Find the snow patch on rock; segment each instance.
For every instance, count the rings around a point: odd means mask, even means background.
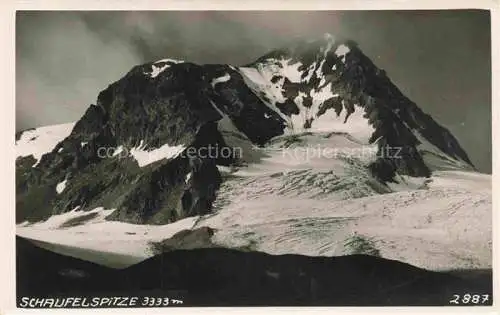
[[[28,130],[22,133],[20,139],[16,141],[16,157],[21,157],[33,155],[36,160],[36,162],[33,167],[37,166],[40,160],[43,155],[52,151],[56,146],[60,142],[70,135],[75,123],[66,123],[68,124],[63,124],[41,127],[32,130]]]
[[[297,83],[302,81],[301,77],[302,73],[299,69],[303,64],[300,62],[295,62],[294,63],[292,59],[282,59],[278,61],[281,65],[281,72],[283,76],[287,78],[292,82]]]
[[[213,79],[211,83],[212,87],[215,87],[216,84],[226,82],[230,80],[231,78],[231,77],[227,72],[224,76]]]
[[[188,183],[189,183],[190,180],[192,176],[192,172],[190,172],[186,175],[185,180],[186,185]]]
[[[66,179],[61,182],[59,182],[56,186],[56,192],[59,194],[63,192],[66,187],[67,183],[67,179]]]
[[[165,144],[158,148],[149,151],[145,149],[146,144],[142,139],[139,146],[130,149],[130,154],[132,155],[139,165],[139,167],[143,167],[155,162],[165,159],[170,159],[175,157],[187,148],[183,145],[172,146],[167,144]]]
[[[342,44],[338,46],[335,52],[335,53],[338,57],[342,57],[342,60],[345,64],[346,56],[350,51],[350,48],[343,44]]]
[[[185,61],[173,59],[163,59],[157,61],[152,64],[152,71],[150,74],[150,78],[155,78],[161,73],[167,69],[173,64],[183,63]]]

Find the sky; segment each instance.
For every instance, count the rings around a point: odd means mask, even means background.
[[[456,136],[476,167],[483,172],[491,174],[491,37],[489,12],[476,10],[442,10],[438,11],[180,11],[63,12],[37,11],[18,11],[16,18],[16,131],[41,126],[78,120],[89,105],[95,103],[98,93],[120,78],[135,65],[168,57],[199,63],[245,64],[274,49],[281,47],[298,38],[317,39],[325,33],[354,40],[368,57],[380,68],[384,69],[400,90],[439,123],[447,128]]]

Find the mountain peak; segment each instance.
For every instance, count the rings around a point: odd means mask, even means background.
[[[472,169],[468,156],[453,135],[402,94],[383,72],[350,40],[339,40],[325,34],[320,40],[276,50],[245,66],[219,65],[199,65],[185,61],[164,59],[134,67],[129,73],[100,93],[96,105],[91,105],[69,134],[42,154],[36,151],[37,159],[29,159],[26,147],[16,163],[24,170],[18,180],[17,191],[25,197],[19,220],[32,215],[39,219],[50,213],[62,213],[78,207],[89,210],[98,207],[117,210],[109,218],[134,222],[164,223],[176,220],[180,217],[209,213],[221,183],[220,166],[246,167],[247,163],[258,163],[267,153],[260,152],[281,136],[300,141],[301,134],[316,134],[314,143],[336,135],[345,140],[329,142],[329,146],[354,145],[360,148],[366,147],[377,153],[369,160],[355,162],[356,157],[343,157],[339,164],[358,163],[365,173],[362,180],[375,180],[382,185],[396,181],[399,175],[429,177],[434,169]],[[36,201],[39,186],[54,192],[54,201],[41,207]],[[188,151],[203,149],[211,146],[216,152],[209,156],[191,156]],[[243,148],[245,156],[233,154]],[[398,156],[387,156],[387,150],[391,150]],[[98,179],[100,173],[108,174],[105,178]],[[325,166],[336,162],[328,159]],[[289,143],[286,139],[282,144],[285,148]],[[28,144],[37,145],[35,139]],[[104,159],[102,148],[106,148]],[[109,168],[116,171],[108,173]]]
[[[384,71],[380,69],[358,48],[357,43],[348,39],[336,40],[329,34],[324,34],[323,39],[310,42],[295,43],[287,48],[277,50],[260,58],[248,67],[239,68],[257,95],[264,95],[265,102],[283,117],[287,126],[284,132],[319,131],[346,131],[356,135],[362,143],[371,144],[377,140],[380,145],[407,150],[402,160],[384,161],[404,173],[415,175],[429,174],[430,170],[422,158],[411,152],[419,152],[418,147],[434,147],[428,155],[448,156],[459,161],[460,167],[471,164],[469,158],[449,131],[438,124],[428,115],[422,112],[418,106],[402,94],[398,88],[391,82]]]

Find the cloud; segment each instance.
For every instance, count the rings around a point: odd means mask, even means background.
[[[18,16],[16,77],[16,98],[17,130],[35,126],[67,122],[68,117],[76,118],[80,116],[89,105],[95,101],[99,91],[122,76],[134,65],[141,61],[140,55],[135,51],[135,47],[124,41],[109,39],[104,40],[89,29],[84,21],[76,14],[63,14],[47,13],[47,17],[29,14]]]

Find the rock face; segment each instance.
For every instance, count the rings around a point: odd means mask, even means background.
[[[116,210],[107,219],[134,223],[165,224],[189,216],[209,213],[222,180],[217,167],[242,164],[234,145],[228,144],[224,132],[228,123],[236,135],[246,139],[256,146],[264,146],[274,137],[286,134],[321,131],[346,132],[365,145],[377,145],[378,156],[368,167],[373,177],[383,184],[394,180],[395,175],[429,176],[433,168],[428,161],[438,160],[457,168],[472,168],[471,162],[454,137],[403,95],[384,73],[351,41],[336,41],[329,35],[319,40],[299,43],[272,52],[243,67],[224,65],[201,65],[168,59],[136,66],[120,80],[112,84],[99,94],[96,104],[90,106],[68,135],[64,136],[41,157],[24,152],[16,160],[17,222],[42,220],[52,215],[78,209],[85,211],[101,207]],[[17,145],[38,146],[36,131],[16,135]]]
[[[207,227],[202,227],[197,229],[191,230],[184,230],[179,232],[175,234],[170,238],[164,240],[160,242],[153,242],[151,246],[155,255],[161,254],[166,252],[178,250],[188,250],[200,248],[209,248],[220,247],[213,243],[211,239],[215,232],[214,229]]]
[[[244,252],[221,248],[210,248],[172,251],[152,258],[126,269],[112,269],[44,250],[35,246],[25,239],[17,238],[17,287],[18,305],[22,305],[22,297],[33,296],[41,298],[88,297],[141,296],[163,296],[184,300],[184,306],[373,306],[448,305],[453,294],[474,293],[491,295],[492,289],[491,275],[484,277],[473,277],[457,276],[445,273],[423,270],[401,262],[363,255],[353,255],[338,257],[312,257],[297,255],[285,255],[275,256],[257,252]],[[43,272],[32,266],[34,261],[44,262]],[[485,304],[492,305],[491,297]]]
[[[321,130],[327,130],[338,123],[332,115],[341,120],[342,127],[337,129],[345,130],[354,135],[361,135],[365,143],[377,143],[379,149],[378,156],[382,156],[371,166],[375,176],[384,181],[391,180],[395,172],[412,176],[428,176],[431,171],[419,149],[420,145],[428,143],[436,147],[436,151],[471,165],[467,155],[450,132],[438,124],[401,93],[382,70],[376,67],[369,58],[362,53],[357,44],[351,41],[336,41],[327,34],[324,39],[311,42],[307,44],[299,43],[294,46],[268,54],[249,66],[251,70],[242,71],[264,82],[271,84],[272,88],[257,85],[256,90],[261,89],[270,95],[274,96],[274,104],[288,119],[294,129],[314,130],[316,126]],[[387,156],[387,152],[395,154],[397,150],[398,158]]]

